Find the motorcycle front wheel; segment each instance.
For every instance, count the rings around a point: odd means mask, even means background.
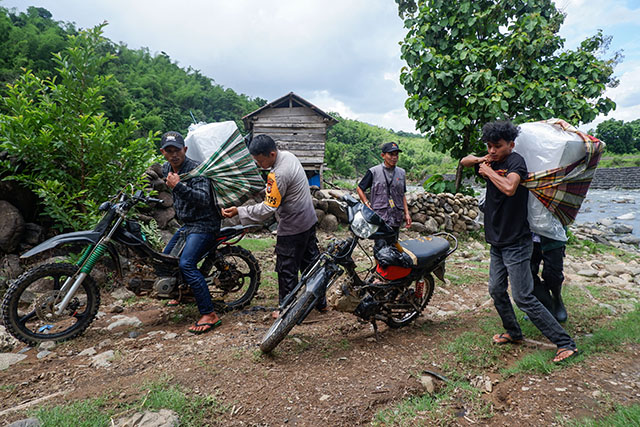
[[[264,353],[270,353],[287,335],[291,330],[301,319],[315,299],[314,293],[304,291],[302,294],[285,309],[264,336],[260,345],[260,350]]]
[[[238,246],[226,246],[219,249],[214,253],[206,257],[200,269],[206,280],[213,300],[222,302],[228,310],[232,310],[242,308],[249,304],[257,292],[260,281],[260,268],[258,262],[250,251]]]
[[[414,281],[402,292],[397,292],[392,301],[387,303],[382,311],[384,318],[382,319],[390,328],[399,328],[405,326],[413,321],[422,312],[429,302],[433,294],[434,288],[434,281],[431,275],[427,274],[424,278]]]
[[[27,271],[20,276],[12,283],[4,296],[2,304],[2,316],[5,327],[16,338],[32,346],[45,341],[54,341],[58,342],[74,338],[84,332],[94,319],[97,313],[100,302],[100,296],[99,291],[94,281],[90,276],[86,277],[63,313],[56,314],[56,304],[61,301],[63,296],[59,295],[59,291],[67,278],[74,275],[78,269],[76,265],[65,263],[53,263],[42,265]]]

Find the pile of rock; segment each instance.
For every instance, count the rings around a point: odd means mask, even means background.
[[[578,240],[591,240],[595,242],[618,247],[622,249],[633,250],[637,250],[640,246],[640,237],[632,234],[634,226],[619,222],[611,218],[605,218],[593,223],[573,224],[570,228],[573,233]]]
[[[472,196],[466,196],[460,193],[455,194],[447,193],[434,194],[430,193],[407,194],[407,200],[412,219],[412,224],[410,229],[424,234],[432,234],[438,231],[443,231],[461,233],[477,230],[482,227],[476,220],[479,214],[478,203],[477,199]]]

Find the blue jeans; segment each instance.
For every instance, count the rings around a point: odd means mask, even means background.
[[[515,315],[507,290],[510,280],[512,296],[516,304],[529,318],[532,322],[549,340],[560,348],[576,349],[576,345],[564,329],[544,306],[533,294],[533,282],[530,265],[533,244],[529,235],[511,245],[503,247],[491,246],[490,252],[491,258],[489,278],[489,293],[494,301],[494,305],[502,320],[503,326],[507,333],[515,340],[522,339],[523,335]]]
[[[205,252],[211,248],[215,235],[212,233],[190,233],[186,235],[184,248],[180,256],[179,265],[185,283],[189,285],[194,295],[199,311],[201,315],[209,314],[214,312],[214,308],[209,290],[204,277],[197,267],[198,262]],[[163,252],[168,255],[184,233],[183,227],[174,234]]]

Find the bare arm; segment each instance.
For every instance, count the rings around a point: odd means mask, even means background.
[[[410,215],[410,214],[406,197],[406,196],[407,195],[403,196],[403,203],[405,219],[406,224],[406,228],[408,228],[410,227],[412,223],[412,219]]]
[[[488,156],[478,157],[473,155],[469,155],[460,160],[460,164],[464,167],[469,167],[488,161]]]
[[[507,176],[501,176],[494,171],[488,163],[481,163],[479,169],[479,174],[488,179],[503,193],[508,196],[513,196],[515,193],[517,188],[521,180],[521,176],[514,172],[509,173]]]
[[[356,187],[356,190],[359,197],[362,202],[363,203],[369,207],[370,207],[370,204],[367,198],[365,193],[360,187]]]

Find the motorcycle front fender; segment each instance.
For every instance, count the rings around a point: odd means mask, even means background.
[[[43,252],[64,244],[77,243],[96,244],[101,237],[101,233],[93,231],[80,231],[62,234],[61,234],[51,238],[29,250],[20,256],[21,259],[26,259]]]
[[[51,249],[65,244],[78,243],[90,245],[91,244],[97,244],[102,236],[102,233],[93,231],[79,231],[69,233],[61,234],[45,241],[21,255],[20,259],[26,259]],[[117,274],[121,277],[123,277],[123,271],[119,256],[113,244],[107,242],[106,248],[110,256],[114,263]]]

